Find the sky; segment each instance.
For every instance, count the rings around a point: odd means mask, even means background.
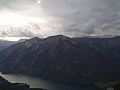
[[[38,37],[47,37],[49,36],[61,34],[72,37],[91,36],[107,36],[112,35],[117,36],[115,35],[120,35],[120,0],[0,0],[0,39],[2,39],[14,41],[25,38]]]

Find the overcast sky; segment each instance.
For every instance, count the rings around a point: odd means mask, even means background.
[[[42,37],[46,37],[51,35],[62,34],[69,36],[79,37],[80,36],[90,36],[109,35],[120,35],[120,0],[40,0],[42,1],[36,0],[0,0],[0,37],[4,38],[5,37],[36,37],[34,36]]]

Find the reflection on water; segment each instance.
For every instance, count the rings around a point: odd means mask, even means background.
[[[17,83],[15,82],[22,83],[26,83],[30,85],[31,87],[36,88],[44,88],[50,90],[93,90],[93,88],[91,89],[92,88],[87,88],[86,86],[86,88],[75,86],[68,85],[59,83],[52,82],[40,79],[41,78],[27,77],[29,76],[16,75],[0,74],[2,77],[10,81],[10,82]],[[96,90],[95,88],[94,90]]]

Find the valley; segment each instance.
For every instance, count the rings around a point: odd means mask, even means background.
[[[56,35],[58,36],[53,36],[43,39],[41,39],[37,37],[17,43],[12,45],[6,49],[2,50],[0,53],[0,70],[2,73],[11,74],[18,74],[32,76],[54,81],[68,83],[77,84],[75,83],[84,84],[91,84],[96,82],[107,81],[120,80],[120,65],[119,56],[120,56],[119,52],[120,46],[118,40],[119,42],[120,37],[108,38],[103,39],[99,38],[100,39],[94,38],[80,38],[74,39],[76,38],[71,38],[61,35]],[[116,57],[113,55],[113,58],[112,55],[113,53],[115,53]]]

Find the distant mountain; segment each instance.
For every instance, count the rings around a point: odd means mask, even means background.
[[[28,39],[21,39],[18,41],[12,41],[0,40],[0,50],[1,52],[4,48],[5,49],[14,44],[26,41]]]
[[[27,40],[28,39],[20,39],[20,40],[16,42],[23,42]]]
[[[120,36],[116,36],[118,37],[104,38],[74,38],[75,41],[76,39],[76,41],[84,44],[89,46],[90,47],[95,49],[100,52],[100,53],[104,55],[110,59],[115,61],[120,62]]]
[[[101,81],[112,80],[120,79],[120,65],[113,62],[116,60],[111,60],[96,49],[98,47],[94,48],[90,45],[86,43],[84,43],[85,41],[84,39],[82,43],[80,39],[73,39],[65,36],[59,35],[55,36],[52,36],[44,39],[37,38],[37,37],[15,44],[0,52],[0,70],[4,73],[8,73],[21,74],[35,76],[50,80],[54,80],[62,82],[73,83],[92,83],[97,81]],[[90,40],[86,41],[87,42]]]
[[[9,41],[6,41],[0,40],[0,51],[10,46],[16,42]]]

